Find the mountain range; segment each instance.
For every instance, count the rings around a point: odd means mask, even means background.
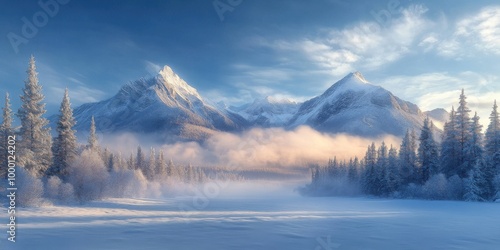
[[[427,115],[438,124],[443,124],[448,115],[444,109],[439,109],[428,112],[422,112],[417,105],[400,99],[384,88],[370,83],[358,72],[351,73],[335,83],[322,94],[300,104],[286,99],[277,99],[270,97],[260,98],[251,103],[237,107],[214,104],[200,95],[197,90],[188,84],[169,67],[165,66],[155,77],[135,81],[125,85],[113,97],[100,102],[84,104],[74,109],[74,115],[77,122],[76,129],[81,132],[89,130],[91,117],[94,116],[98,132],[127,132],[147,134],[154,134],[157,139],[163,141],[172,141],[187,140],[202,141],[218,131],[237,132],[254,127],[282,127],[286,129],[293,129],[300,126],[306,125],[324,133],[343,133],[372,138],[384,135],[402,136],[408,129],[420,129]],[[50,120],[54,125],[58,116],[51,116]]]

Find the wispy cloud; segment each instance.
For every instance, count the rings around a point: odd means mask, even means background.
[[[454,33],[449,37],[443,40],[437,49],[438,54],[449,57],[461,58],[464,56],[474,56],[478,51],[484,53],[492,53],[498,55],[500,55],[500,27],[500,6],[488,6],[476,13],[457,22],[454,28]]]
[[[70,97],[74,106],[89,102],[96,102],[102,100],[106,95],[106,93],[95,88],[89,87],[89,85],[84,82],[84,76],[78,73],[75,73],[71,75],[65,75],[57,71],[48,64],[37,62],[37,66],[40,73],[39,77],[40,79],[40,83],[49,91],[44,91],[46,95],[46,101],[50,104],[56,105],[61,102],[65,89],[68,88]]]
[[[150,74],[153,75],[155,75],[159,73],[162,68],[162,66],[160,65],[147,60],[144,61],[146,71]]]
[[[406,75],[399,75],[379,80],[382,86],[390,90],[399,97],[416,103],[423,110],[430,110],[436,108],[443,108],[450,110],[452,106],[457,106],[460,91],[463,87],[468,97],[469,106],[473,111],[477,111],[482,119],[483,124],[488,124],[487,118],[494,99],[500,97],[500,91],[497,86],[498,77],[491,75],[485,75],[469,71],[465,71],[455,74],[451,74],[447,72],[436,72],[410,76]]]
[[[84,103],[95,102],[101,101],[104,94],[104,92],[84,86],[76,86],[68,86],[69,93],[71,100],[74,105],[79,105]],[[53,99],[52,103],[60,103],[66,87],[60,87],[53,86],[49,87],[51,94],[49,99]]]
[[[308,76],[308,72],[302,71],[280,66],[267,67],[263,66],[254,66],[247,64],[240,63],[229,66],[234,74],[228,76],[227,80],[232,88],[228,89],[214,89],[203,92],[203,95],[214,101],[222,101],[230,105],[239,105],[251,102],[255,99],[268,96],[280,99],[287,99],[300,102],[312,97],[314,94],[301,93],[304,95],[294,94],[289,90],[298,79],[302,79]],[[325,90],[321,88],[318,92]]]
[[[210,100],[217,102],[221,101],[228,105],[232,105],[237,106],[249,103],[256,99],[269,96],[280,100],[285,99],[298,102],[302,102],[310,98],[312,96],[299,96],[295,95],[283,90],[279,90],[265,86],[259,85],[250,85],[242,83],[235,83],[234,86],[236,90],[234,92],[228,93],[224,92],[220,90],[213,90],[207,91],[203,94]]]
[[[342,76],[353,70],[376,70],[386,65],[397,61],[417,48],[419,44],[432,42],[432,38],[425,36],[434,25],[433,21],[425,17],[428,8],[420,5],[414,5],[402,10],[399,16],[395,16],[385,25],[381,25],[374,20],[370,22],[361,22],[343,29],[330,29],[318,36],[295,41],[266,41],[262,39],[253,40],[259,45],[269,47],[275,50],[288,52],[293,51],[300,53],[304,56],[304,60],[317,65],[321,69],[326,70],[333,76]]]

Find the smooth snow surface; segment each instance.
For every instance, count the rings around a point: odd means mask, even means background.
[[[0,242],[0,249],[47,249],[51,250],[110,249],[174,249],[312,249],[325,250],[336,249],[500,249],[500,203],[474,203],[442,201],[388,200],[381,199],[284,196],[278,196],[263,198],[240,196],[236,198],[195,199],[188,197],[159,200],[143,199],[112,199],[79,206],[60,206],[18,209],[18,238],[16,243],[7,242],[5,232]],[[205,208],[186,212],[186,208],[194,205]],[[1,213],[6,215],[6,210],[2,209]]]

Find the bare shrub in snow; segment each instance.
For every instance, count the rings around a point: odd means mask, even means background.
[[[101,199],[103,196],[109,174],[100,156],[96,151],[90,150],[84,150],[79,157],[74,160],[70,166],[69,171],[69,183],[72,184],[76,198],[80,201],[85,201]]]
[[[17,173],[16,178],[16,183],[18,190],[18,194],[16,197],[17,204],[20,206],[40,206],[42,202],[42,196],[44,191],[43,188],[43,184],[41,180],[35,177],[29,172],[22,167],[17,167],[16,170]]]
[[[72,185],[68,183],[64,183],[56,176],[51,176],[47,181],[47,183],[45,189],[45,196],[50,199],[59,201],[64,202],[69,202],[73,200],[74,200],[74,190]]]
[[[52,199],[54,200],[59,198],[59,189],[62,182],[59,177],[55,176],[51,176],[47,181],[47,182],[45,190],[45,196],[50,199]]]
[[[148,185],[147,181],[143,174],[141,170],[121,170],[117,171],[113,171],[110,176],[110,183],[109,187],[107,191],[107,195],[113,197],[127,197],[136,198],[145,197],[147,193]]]
[[[422,187],[422,194],[423,198],[434,200],[440,200],[449,199],[451,195],[450,192],[449,188],[448,181],[444,175],[445,174],[439,174],[432,176]]]

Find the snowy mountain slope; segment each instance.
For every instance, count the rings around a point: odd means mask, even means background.
[[[238,107],[228,107],[223,103],[217,103],[206,100],[166,65],[156,77],[138,80],[126,85],[112,98],[96,103],[85,104],[75,109],[74,114],[77,121],[76,129],[81,132],[89,130],[91,117],[95,117],[97,128],[100,132],[129,132],[154,134],[160,141],[193,140],[202,141],[217,131],[238,131],[256,126],[263,127],[281,127],[292,129],[306,124],[319,131],[329,133],[345,133],[366,137],[375,137],[387,134],[401,136],[409,129],[419,130],[426,116],[430,117],[439,129],[449,115],[445,110],[439,109],[423,113],[415,104],[402,100],[383,88],[369,83],[359,72],[351,73],[333,85],[322,94],[301,104],[287,100],[277,100],[269,97],[258,99],[252,103]],[[50,117],[53,125],[57,119],[57,116]]]
[[[444,128],[444,124],[448,121],[450,114],[449,112],[444,109],[440,108],[438,108],[433,110],[424,112],[424,115],[429,117],[432,121],[436,127],[442,130]]]
[[[252,125],[264,127],[277,127],[286,125],[288,122],[295,114],[297,112],[300,105],[299,103],[285,99],[277,99],[268,96],[268,97],[256,99],[253,103],[248,104],[238,107],[230,107],[230,110],[240,115],[249,121]]]
[[[96,103],[85,104],[75,109],[74,114],[77,121],[77,130],[84,131],[89,129],[91,116],[95,117],[97,129],[105,132],[128,131],[142,133],[160,133],[164,139],[191,139],[200,140],[215,131],[234,131],[243,128],[246,123],[244,119],[237,115],[221,110],[207,103],[194,88],[190,86],[166,65],[155,78],[141,79],[126,85],[114,96],[107,100]]]
[[[295,127],[306,124],[322,132],[341,133],[345,133],[362,136],[374,137],[386,134],[401,136],[405,133],[407,129],[412,129],[419,130],[425,117],[418,107],[414,104],[402,100],[383,88],[369,83],[359,72],[355,72],[348,75],[333,85],[321,95],[303,103],[296,114],[289,122],[288,127]]]

